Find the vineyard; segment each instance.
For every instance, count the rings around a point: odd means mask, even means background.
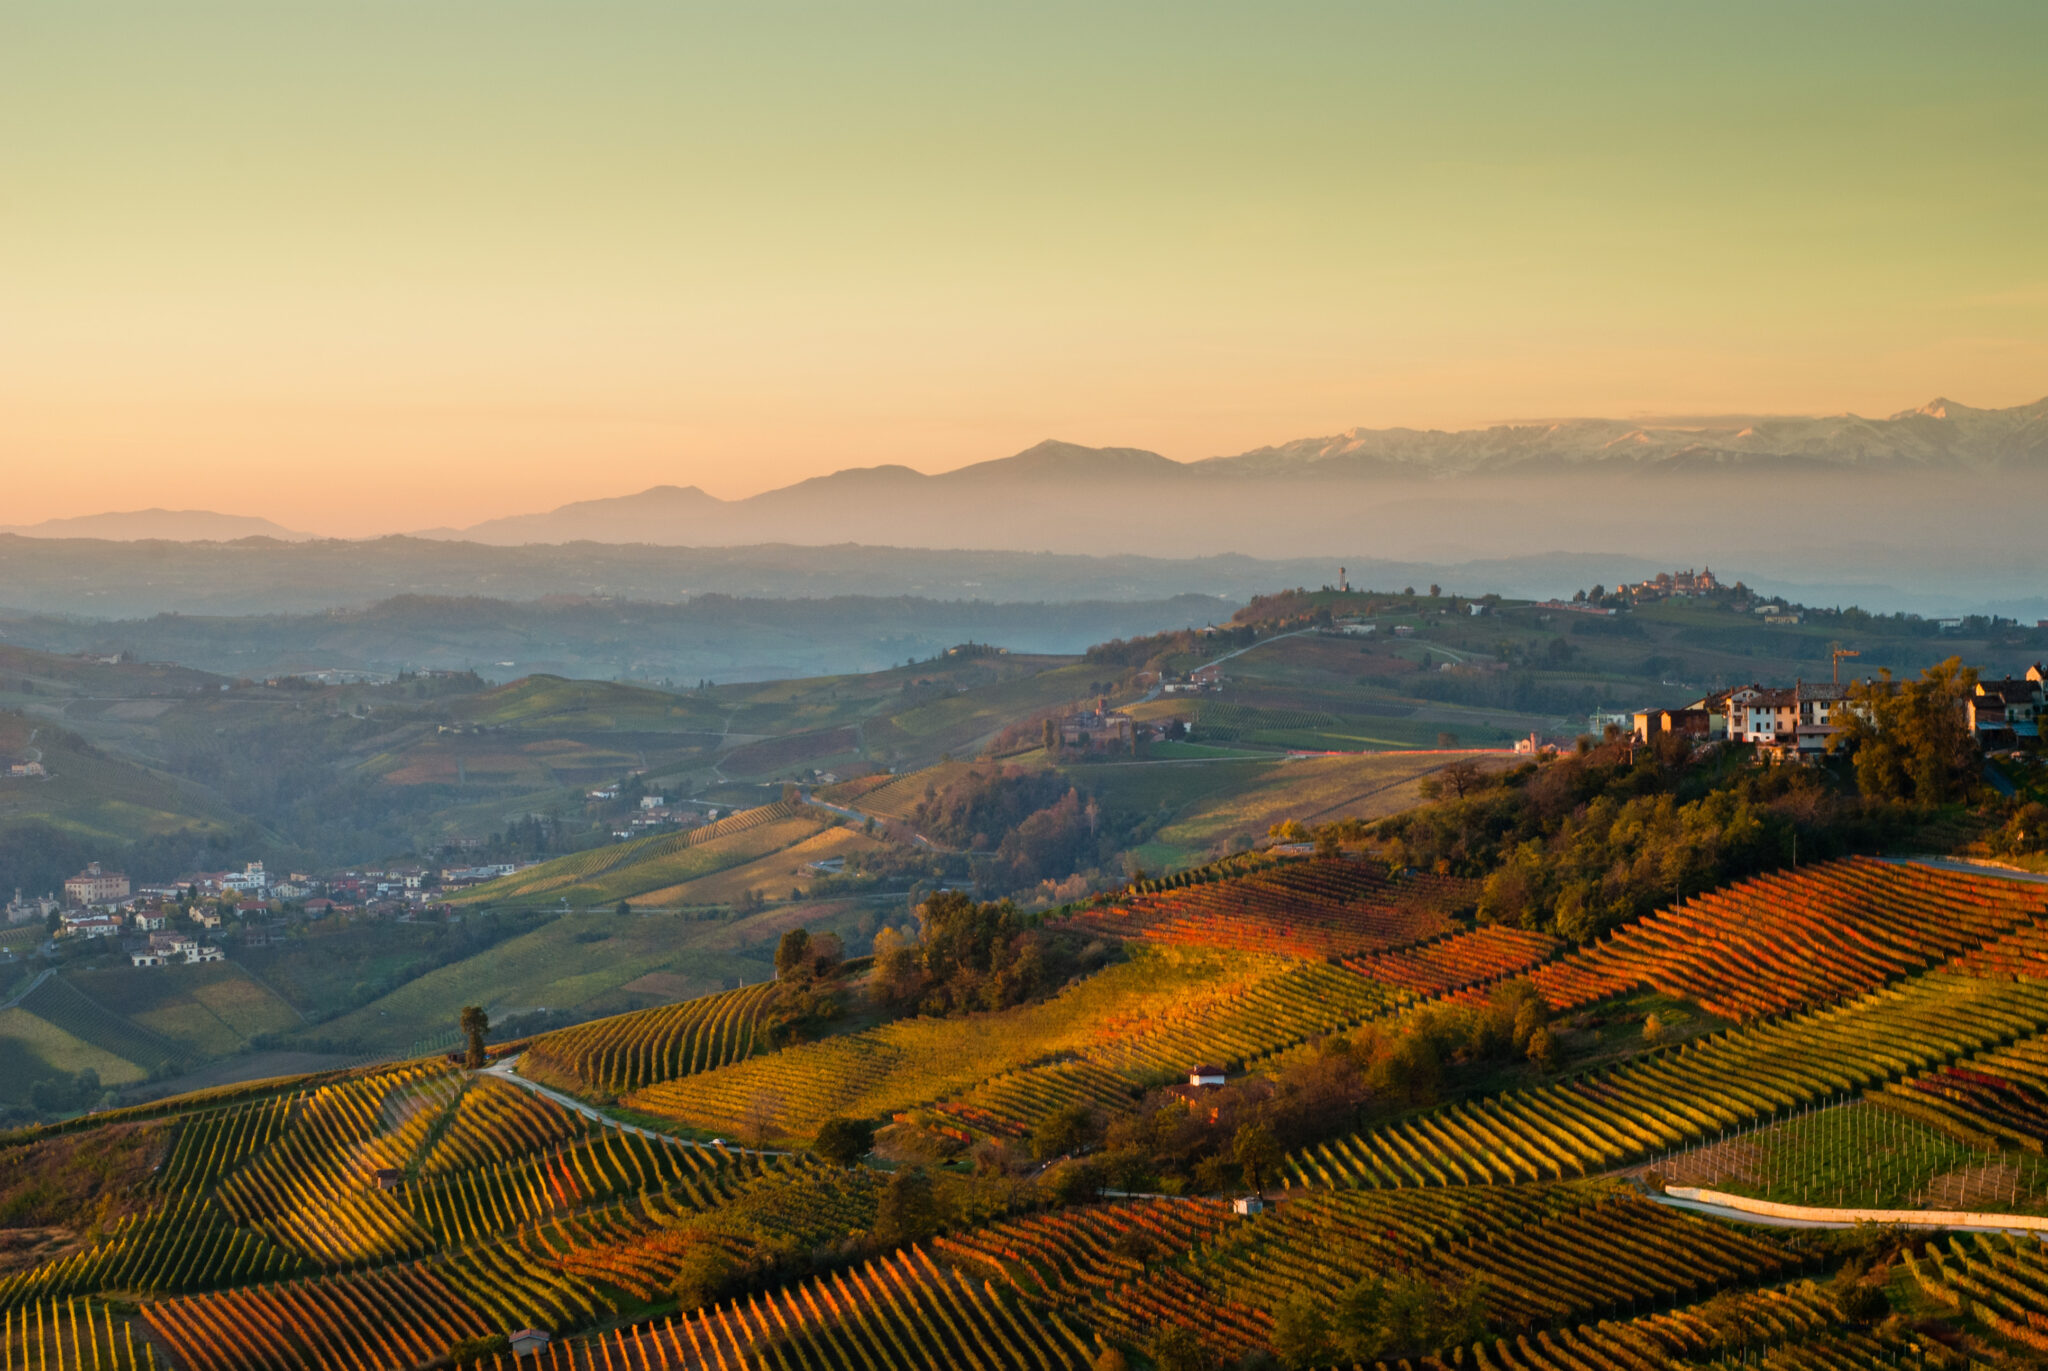
[[[901,822],[908,820],[913,812],[931,795],[941,792],[974,769],[970,762],[943,762],[933,766],[898,776],[880,778],[879,783],[870,784],[866,781],[851,783],[843,790],[834,789],[830,794],[845,797],[839,800],[875,817]]]
[[[1378,1186],[1491,1184],[1585,1175],[1690,1144],[1841,1092],[1877,1086],[2048,1027],[2048,985],[1992,981],[1941,974],[1875,993],[1844,1006],[1738,1029],[1593,1075],[1429,1111],[1409,1121],[1313,1147],[1289,1160],[1297,1184]]]
[[[0,1143],[0,1198],[23,1212],[104,1164],[93,1142],[107,1123],[148,1142],[115,1205],[88,1201],[29,1221],[46,1257],[0,1265],[0,1368],[216,1371],[685,1371],[1063,1370],[1125,1365],[1378,1364],[1392,1371],[1731,1371],[1735,1367],[2027,1366],[2048,1354],[2048,1258],[2038,1240],[1987,1234],[1858,1235],[1734,1223],[1679,1207],[1659,1187],[1685,1183],[1793,1204],[2048,1212],[2048,926],[2037,887],[1856,859],[1730,886],[1575,953],[1526,930],[1459,926],[1470,885],[1336,860],[1231,859],[1082,912],[1079,927],[1137,933],[1117,958],[1040,1002],[950,1017],[856,1006],[835,1035],[774,1051],[760,1039],[775,987],[752,986],[564,1028],[525,1043],[514,1074],[465,1072],[441,1057],[225,1087],[16,1135]],[[1297,1086],[1291,1063],[1343,1063],[1342,1034],[1359,1054],[1454,1006],[1525,976],[1585,1021],[1555,1020],[1560,1040],[1601,1054],[1443,1079],[1476,1083],[1341,1120],[1267,1156],[1260,1202],[1237,1182],[1124,1183],[1114,1128],[1199,1124],[1203,1097],[1182,1084],[1191,1064],[1221,1064],[1244,1111]],[[958,1162],[827,1161],[802,1146],[841,1115],[961,1149]],[[1680,1044],[1637,1031],[1645,986],[1734,1023]],[[1021,1159],[1054,1115],[1092,1120],[1091,1143],[1044,1166]],[[716,1144],[616,1125],[652,1118],[721,1139]],[[519,1328],[546,1331],[548,1347],[514,1359],[505,1339]],[[602,1103],[596,1118],[530,1087],[538,1081]]]
[[[721,1067],[753,1055],[759,1019],[773,992],[766,983],[666,1007],[619,1016],[547,1035],[530,1047],[521,1061],[522,1074],[567,1089],[620,1095],[647,1085]]]
[[[1737,1021],[1831,1001],[1919,971],[2048,914],[2048,891],[2024,883],[1852,857],[1792,874],[1767,875],[1702,895],[1620,931],[1600,944],[1539,969],[1531,978],[1553,1009],[1572,1009],[1646,985],[1694,1001],[1721,1018]]]
[[[1483,985],[1522,974],[1556,954],[1562,944],[1548,934],[1496,926],[1486,926],[1423,945],[1344,959],[1344,967],[1369,980],[1425,997]]]
[[[1114,1109],[1144,1089],[1184,1075],[1191,1066],[1214,1060],[1235,1069],[1323,1034],[1373,1018],[1398,1003],[1395,993],[1327,963],[1226,955],[1204,950],[1141,947],[1131,958],[1043,1003],[955,1020],[909,1019],[650,1084],[626,1096],[629,1108],[708,1132],[764,1139],[804,1137],[835,1113],[886,1117],[935,1104],[960,1127],[1014,1135],[1027,1132],[1040,1117],[1081,1097]]]
[[[1117,936],[1301,957],[1329,957],[1421,942],[1453,932],[1449,915],[1476,899],[1477,883],[1451,877],[1417,874],[1389,877],[1383,869],[1344,859],[1313,859],[1085,906],[1073,916],[1077,924]]]

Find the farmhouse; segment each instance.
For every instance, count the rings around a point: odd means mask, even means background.
[[[1223,1086],[1227,1080],[1227,1074],[1225,1068],[1215,1065],[1196,1065],[1189,1070],[1187,1084],[1192,1087]]]

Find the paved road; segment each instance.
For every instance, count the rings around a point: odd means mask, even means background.
[[[1652,1195],[1652,1199],[1659,1204],[1724,1219],[1761,1226],[1797,1229],[1851,1229],[1859,1226],[1857,1221],[1806,1219],[1757,1213],[1732,1207],[1662,1195]],[[1906,1224],[1907,1227],[1963,1232],[1994,1232],[2023,1234],[2038,1238],[2042,1235],[2036,1230],[2012,1228],[1991,1224]]]
[[[1913,864],[1978,876],[1990,877],[2035,883],[2048,883],[2048,874],[2024,871],[1992,863],[1959,858],[1931,856],[1891,857],[1881,859],[1898,864]]]
[[[784,1156],[786,1152],[763,1149],[750,1149],[702,1143],[615,1120],[593,1106],[519,1075],[515,1070],[520,1057],[516,1054],[482,1070],[479,1074],[492,1076],[541,1096],[603,1125],[672,1145],[713,1152],[740,1153],[744,1152],[764,1156]]]

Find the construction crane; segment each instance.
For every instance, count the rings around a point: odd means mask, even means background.
[[[1831,653],[1833,668],[1833,677],[1834,685],[1839,688],[1840,683],[1839,674],[1841,659],[1859,657],[1860,651],[1844,649],[1837,644],[1831,644]]]

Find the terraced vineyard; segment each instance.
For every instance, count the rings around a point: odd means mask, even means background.
[[[658,1009],[618,1016],[544,1036],[527,1050],[521,1061],[522,1074],[568,1089],[619,1093],[730,1064],[753,1055],[761,1013],[770,1001],[773,987],[765,983]]]
[[[1904,1261],[1920,1288],[1935,1300],[1960,1312],[1968,1312],[2010,1340],[2037,1353],[2048,1355],[2048,1261],[2039,1242],[2002,1235],[1978,1234],[1967,1238],[1954,1235],[1941,1242],[1928,1242],[1917,1255],[1909,1252]]]
[[[1479,986],[1524,973],[1555,955],[1563,944],[1547,934],[1497,926],[1487,926],[1414,947],[1344,959],[1343,966],[1367,979],[1424,996],[1443,994],[1466,987]]]
[[[1936,1067],[1983,1048],[2048,1029],[2048,985],[1991,981],[1940,973],[1844,1005],[1733,1031],[1599,1074],[1427,1112],[1410,1121],[1306,1149],[1289,1160],[1297,1184],[1382,1186],[1490,1184],[1584,1175],[1652,1155],[1841,1092],[1862,1089]]]
[[[1183,1075],[1194,1065],[1213,1062],[1234,1068],[1379,1014],[1397,1002],[1392,992],[1328,964],[1145,949],[1131,960],[1038,1005],[960,1020],[907,1020],[652,1084],[626,1096],[629,1107],[710,1133],[804,1137],[828,1116],[845,1113],[884,1117],[934,1104],[964,1125],[986,1113],[989,1129],[1008,1134],[1027,1132],[1037,1119],[1079,1094],[1103,1104]]]
[[[1691,898],[1686,904],[1627,927],[1606,941],[1540,969],[1531,977],[1553,1009],[1571,1009],[1645,986],[1695,1001],[1722,1019],[1737,1020],[1825,1003],[1927,968],[2048,914],[2048,890],[2025,883],[1863,858],[1851,858],[1792,873],[1765,876]]]
[[[1450,934],[1455,926],[1447,915],[1476,899],[1477,884],[1451,877],[1411,874],[1391,879],[1381,868],[1342,859],[1314,859],[1084,907],[1073,916],[1076,923],[1113,935],[1303,957],[1327,957],[1416,943]]]
[[[973,1148],[958,1165],[887,1168],[632,1132],[566,1108],[515,1078],[462,1072],[439,1058],[222,1089],[20,1136],[0,1144],[0,1193],[35,1204],[37,1167],[104,1166],[123,1204],[0,1274],[0,1366],[248,1371],[787,1369],[1096,1368],[1111,1348],[1129,1364],[1230,1364],[1245,1357],[1429,1371],[1687,1371],[1918,1364],[1965,1371],[1950,1347],[2037,1361],[2048,1349],[2048,1268],[2031,1239],[1918,1238],[1888,1284],[1843,1264],[1893,1246],[1721,1221],[1660,1202],[1655,1179],[1714,1154],[1739,1178],[1762,1157],[1811,1188],[1850,1154],[1896,1171],[1887,1201],[2048,1199],[2048,920],[2034,918],[2035,888],[1937,880],[1857,861],[1743,885],[1560,961],[1551,938],[1454,924],[1464,886],[1388,876],[1360,863],[1258,859],[1141,893],[1125,956],[1045,1000],[987,1014],[891,1017],[858,1004],[838,1035],[771,1052],[757,1038],[776,989],[754,986],[559,1030],[523,1047],[525,1075],[726,1138],[804,1143],[831,1116],[921,1125],[890,1132]],[[1606,1054],[1564,1072],[1500,1059],[1422,1107],[1363,1099],[1377,1126],[1327,1126],[1285,1156],[1281,1195],[1235,1208],[1241,1155],[1183,1195],[1103,1196],[1146,1128],[1171,1141],[1205,1122],[1201,1093],[1148,1091],[1209,1060],[1235,1078],[1206,1108],[1233,1149],[1281,1102],[1415,1023],[1484,1023],[1467,1003],[1510,976],[1545,979],[1567,964],[1611,987],[1570,1035]],[[1648,984],[1743,1013],[1736,1027],[1676,1046],[1644,1042],[1615,993]],[[1080,1111],[1098,1140],[1041,1170],[1015,1147],[1053,1114]],[[1394,948],[1350,945],[1365,908],[1404,910],[1435,931]],[[1739,961],[1797,938],[1804,969],[1779,983]],[[150,1144],[127,1173],[92,1149],[113,1122]],[[551,1345],[514,1362],[502,1339],[522,1327],[548,1331]],[[1239,909],[1239,927],[1215,932],[1187,909]],[[1342,959],[1274,953],[1289,943],[1344,947]],[[1368,1023],[1348,1047],[1321,1040]]]

